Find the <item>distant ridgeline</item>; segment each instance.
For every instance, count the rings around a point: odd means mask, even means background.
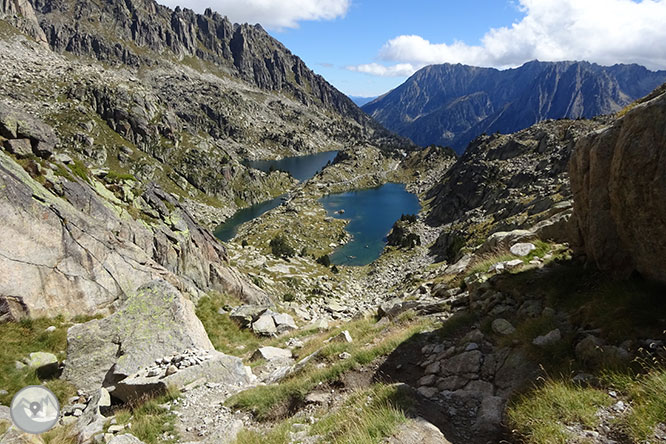
[[[394,90],[363,106],[363,110],[386,127],[422,146],[433,144],[452,147],[461,154],[470,141],[484,133],[513,133],[543,120],[563,118],[587,118],[619,111],[633,101],[645,95],[666,81],[666,71],[653,72],[639,65],[617,65],[606,67],[586,62],[547,62],[531,61],[518,68],[501,71],[497,69],[448,64],[434,65],[423,68]]]

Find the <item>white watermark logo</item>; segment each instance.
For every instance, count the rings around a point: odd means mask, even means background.
[[[15,426],[25,432],[33,434],[40,434],[49,430],[55,426],[58,420],[60,409],[58,401],[55,395],[50,390],[43,386],[29,386],[22,389],[13,397],[10,409],[11,418]]]

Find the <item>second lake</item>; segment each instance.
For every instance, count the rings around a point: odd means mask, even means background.
[[[386,244],[386,238],[396,220],[400,218],[402,214],[417,214],[420,210],[420,204],[416,195],[408,192],[403,184],[388,183],[377,188],[360,190],[326,196],[319,200],[327,211],[330,216],[340,219],[346,219],[351,220],[345,229],[354,237],[351,241],[338,249],[330,256],[331,264],[357,266],[366,265],[378,258]],[[344,210],[343,215],[337,212]]]

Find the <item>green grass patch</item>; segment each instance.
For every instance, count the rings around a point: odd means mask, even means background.
[[[543,385],[532,392],[522,396],[512,405],[508,409],[507,414],[511,426],[526,444],[566,444],[572,435],[564,425],[581,424],[587,428],[593,428],[600,423],[596,413],[599,409],[611,405],[612,399],[604,392],[594,388],[585,388],[561,381],[548,380]]]
[[[257,431],[246,429],[242,429],[238,434],[233,444],[287,444],[291,442],[291,435],[290,435],[294,421],[282,421],[268,431]]]
[[[69,165],[69,167],[73,174],[79,177],[88,183],[90,180],[90,172],[87,166],[81,161],[77,159],[74,159],[73,163]]]
[[[45,444],[77,444],[78,440],[76,432],[74,430],[74,425],[68,426],[59,426],[41,435],[40,436]]]
[[[487,273],[490,267],[495,264],[500,262],[504,262],[516,259],[518,257],[508,253],[502,253],[504,254],[499,254],[485,257],[472,265],[465,274],[465,277],[471,276],[477,273]]]
[[[635,442],[649,442],[653,437],[655,425],[666,422],[666,369],[662,367],[650,370],[645,374],[633,376],[627,373],[605,375],[604,379],[614,388],[627,396],[631,402],[632,408],[628,415],[620,418],[618,424],[627,435]]]
[[[395,432],[398,426],[407,420],[405,412],[409,407],[409,401],[396,387],[378,384],[367,389],[355,393],[347,400],[342,408],[316,422],[311,430],[311,434],[324,436],[325,442],[336,444],[374,444],[391,435]]]
[[[319,362],[325,360],[329,364],[323,368],[317,368],[310,364],[301,371],[274,385],[261,386],[239,393],[228,400],[227,405],[233,408],[250,411],[260,420],[273,419],[277,416],[287,416],[298,407],[306,395],[319,385],[336,381],[346,372],[372,362],[380,356],[388,355],[401,344],[430,325],[430,321],[424,320],[413,322],[395,319],[391,331],[382,332],[382,327],[371,320],[361,320],[345,325],[345,329],[349,330],[353,340],[352,344],[342,343],[323,343],[323,336],[316,340],[311,340],[301,351],[299,356],[306,356],[319,348]],[[337,356],[344,351],[351,355],[349,359],[341,360]],[[333,332],[327,336],[336,335],[339,330]]]
[[[1,436],[11,427],[11,423],[4,421],[0,421],[0,436]]]
[[[159,397],[151,399],[143,399],[135,403],[126,409],[116,411],[115,414],[118,424],[122,425],[130,423],[133,425],[128,431],[142,441],[149,444],[166,443],[176,443],[180,441],[175,426],[176,416],[162,405],[179,397],[180,393],[178,389],[174,387],[169,387],[167,393]],[[173,439],[163,440],[165,434],[174,436]]]
[[[112,170],[108,172],[108,173],[105,177],[105,179],[109,182],[133,181],[137,180],[134,175],[127,173],[123,173]]]
[[[229,354],[238,356],[244,354],[248,351],[253,351],[262,345],[266,340],[261,338],[256,335],[249,329],[243,329],[234,321],[230,317],[228,313],[221,314],[217,313],[220,308],[230,308],[233,306],[241,305],[240,301],[233,297],[217,293],[212,293],[201,298],[197,305],[196,312],[216,350]]]
[[[16,392],[27,385],[38,385],[42,383],[34,371],[28,368],[17,369],[15,363],[27,357],[31,352],[47,352],[55,354],[61,362],[64,359],[67,345],[67,328],[73,324],[65,321],[63,316],[51,319],[46,318],[34,319],[27,319],[16,322],[9,322],[0,324],[0,336],[3,341],[3,345],[0,349],[0,388],[9,391],[7,395],[0,396],[0,404],[8,405]],[[69,383],[58,380],[45,381],[45,385],[53,391],[62,403],[76,391]],[[55,326],[56,330],[51,333],[44,331],[50,326]],[[79,321],[84,321],[89,318],[78,318]]]

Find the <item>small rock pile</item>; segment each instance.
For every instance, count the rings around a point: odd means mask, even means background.
[[[177,372],[178,370],[201,364],[206,361],[210,360],[210,354],[208,350],[200,349],[187,349],[182,353],[174,354],[155,360],[155,365],[148,367],[146,377],[162,376],[160,375],[169,376]]]

